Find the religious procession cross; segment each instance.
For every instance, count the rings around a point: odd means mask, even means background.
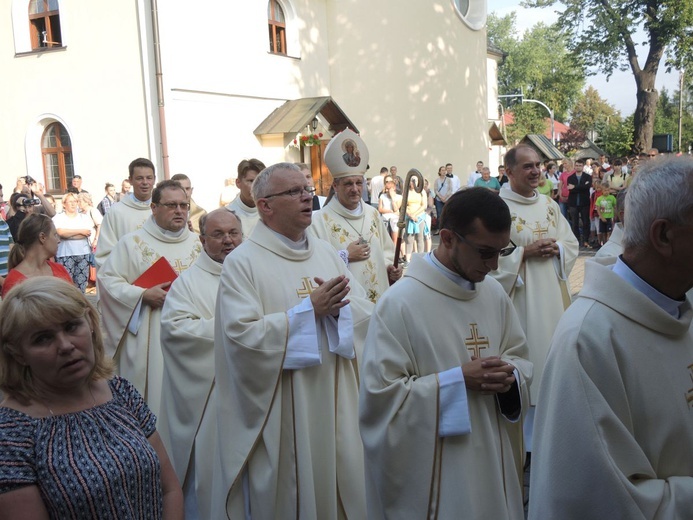
[[[312,281],[310,277],[304,277],[300,280],[302,280],[302,286],[296,290],[298,298],[304,298],[310,295],[314,290],[318,288],[318,286],[313,285]]]
[[[472,323],[470,326],[471,336],[465,339],[465,345],[469,351],[473,353],[471,354],[476,357],[481,357],[481,350],[490,348],[490,344],[487,337],[479,336],[476,323]]]
[[[539,222],[537,221],[536,220],[536,225],[534,229],[530,228],[533,234],[533,236],[534,240],[538,240],[543,238],[547,238],[549,230],[548,225],[546,228],[542,228]]]

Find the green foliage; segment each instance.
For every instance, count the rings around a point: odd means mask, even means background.
[[[560,121],[565,119],[585,84],[584,66],[567,50],[567,40],[556,27],[538,23],[519,38],[515,24],[516,16],[513,12],[503,17],[490,14],[487,21],[487,35],[490,43],[507,53],[507,57],[499,67],[498,74],[499,94],[524,93],[525,98],[542,101],[554,111],[555,118]]]
[[[667,52],[667,66],[685,66],[693,62],[693,33],[689,30],[693,23],[693,0],[527,0],[522,4],[528,7],[559,7],[559,25],[567,38],[568,48],[587,63],[609,76],[617,69],[624,70],[631,69],[638,88],[638,103],[634,120],[634,148],[640,151],[649,147],[652,136],[657,99],[655,80],[660,63]],[[645,30],[645,41],[640,41],[639,29]]]
[[[507,128],[507,135],[509,143],[515,144],[519,141],[527,134],[544,134],[547,128],[545,109],[537,105],[531,104],[518,104],[512,107],[514,118],[514,123]]]
[[[634,124],[632,115],[621,121],[612,122],[604,127],[602,131],[600,147],[605,151],[608,156],[617,157],[622,157],[630,154],[633,146]]]
[[[598,92],[594,87],[590,86],[578,100],[573,108],[571,115],[571,128],[582,131],[589,135],[590,131],[598,131],[597,127],[614,122],[619,122],[621,118],[620,114],[616,109],[600,96]]]
[[[674,151],[678,151],[679,117],[679,99],[680,93],[677,89],[672,95],[664,88],[660,94],[658,102],[657,112],[654,124],[654,134],[672,134],[674,138]],[[693,117],[690,112],[690,104],[686,102],[686,96],[684,90],[684,108],[682,116],[682,146],[684,153],[688,151],[688,147],[693,141]]]

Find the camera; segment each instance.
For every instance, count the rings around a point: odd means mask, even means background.
[[[27,185],[31,186],[32,184],[36,183],[35,179],[29,175],[23,177]]]
[[[41,201],[37,198],[25,198],[21,203],[20,205],[25,207],[30,206],[36,206],[41,204]]]

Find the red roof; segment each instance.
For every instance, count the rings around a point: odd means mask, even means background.
[[[557,120],[554,123],[554,130],[556,139],[560,140],[562,134],[568,131],[570,127]],[[505,112],[503,115],[503,124],[507,126],[514,124],[514,114],[511,112]],[[551,139],[551,119],[547,117],[545,118],[546,128],[544,135],[549,139]]]

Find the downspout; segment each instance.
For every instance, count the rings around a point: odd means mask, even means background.
[[[155,63],[157,95],[161,144],[161,151],[163,163],[164,179],[170,179],[169,158],[167,139],[164,99],[163,77],[161,61],[160,43],[158,13],[157,0],[151,0],[152,26]]]

